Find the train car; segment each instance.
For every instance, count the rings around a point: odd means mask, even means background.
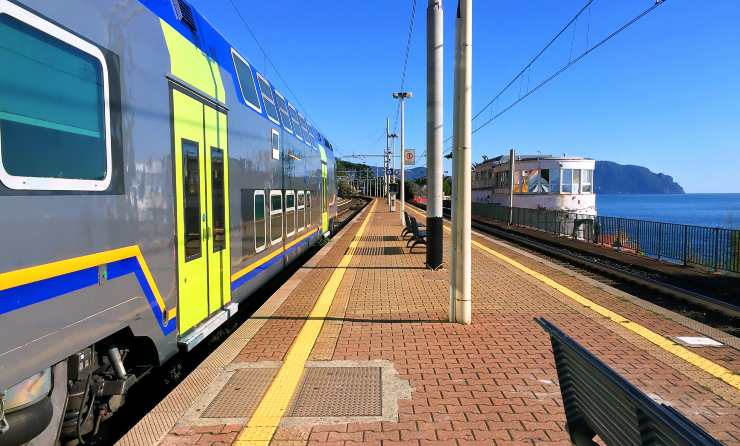
[[[126,392],[142,375],[182,350],[188,351],[231,316],[242,301],[330,231],[337,210],[333,146],[279,90],[189,4],[181,0],[0,0],[0,297],[0,444],[48,444],[86,436],[124,403]]]

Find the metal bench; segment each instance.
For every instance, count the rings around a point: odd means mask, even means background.
[[[423,244],[426,245],[426,231],[420,229],[420,226],[414,217],[409,217],[410,221],[411,231],[412,238],[406,243],[408,248],[410,244],[410,250],[412,251],[415,246],[419,244]]]
[[[404,213],[405,226],[402,231],[401,235],[404,240],[406,236],[411,236],[413,241],[413,234],[412,230],[411,221],[412,218],[405,210]],[[422,225],[419,225],[417,222],[419,229],[424,230],[426,226]]]
[[[566,416],[567,428],[573,443],[578,446],[597,446],[593,439],[596,435],[609,446],[653,445],[670,446],[689,446],[720,445],[720,443],[698,426],[669,406],[657,403],[627,381],[551,323],[543,318],[536,318],[537,323],[550,335]]]

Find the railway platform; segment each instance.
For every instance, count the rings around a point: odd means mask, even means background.
[[[688,319],[485,235],[473,233],[473,324],[466,326],[448,322],[449,270],[428,271],[423,246],[409,252],[400,236],[400,218],[377,199],[353,220],[129,432],[117,443],[124,446],[157,444],[248,445],[368,444],[373,445],[570,445],[549,338],[533,320],[535,316],[547,318],[655,400],[672,406],[726,445],[740,445],[740,339]],[[682,345],[677,336],[708,337],[722,345],[699,347]]]

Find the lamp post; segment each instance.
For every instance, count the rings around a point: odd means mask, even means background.
[[[393,93],[393,98],[400,100],[400,151],[401,155],[400,168],[400,220],[403,227],[404,224],[405,200],[405,159],[404,161],[405,151],[405,101],[412,98],[412,92],[399,92],[397,93]]]
[[[441,267],[443,262],[443,224],[442,220],[443,192],[443,42],[443,13],[442,0],[429,0],[427,11],[427,161],[427,211],[426,215],[427,237],[426,262],[428,268],[435,270]]]

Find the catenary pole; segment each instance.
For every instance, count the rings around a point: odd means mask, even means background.
[[[390,118],[385,118],[385,155],[383,159],[385,167],[385,185],[384,194],[388,200],[388,206],[392,205],[391,204],[391,199],[390,190],[388,187],[388,180],[390,179],[388,174],[388,170],[391,166],[390,160],[388,158],[388,153],[391,149],[390,140],[390,136],[388,133],[388,127],[390,127]]]
[[[510,175],[509,182],[509,217],[508,224],[511,225],[513,224],[513,203],[514,185],[515,153],[515,148],[511,148],[509,156],[509,171]]]
[[[470,324],[472,320],[471,277],[471,196],[472,103],[472,0],[459,0],[458,5],[456,26],[455,95],[453,150],[454,180],[456,187],[456,195],[454,205],[452,235],[455,242],[453,255],[456,259],[452,272],[451,287],[455,303],[455,321],[462,324]]]
[[[428,268],[435,270],[441,267],[443,262],[443,225],[442,221],[443,189],[443,11],[442,0],[429,0],[427,11],[427,215],[426,220],[427,238],[426,261]]]

